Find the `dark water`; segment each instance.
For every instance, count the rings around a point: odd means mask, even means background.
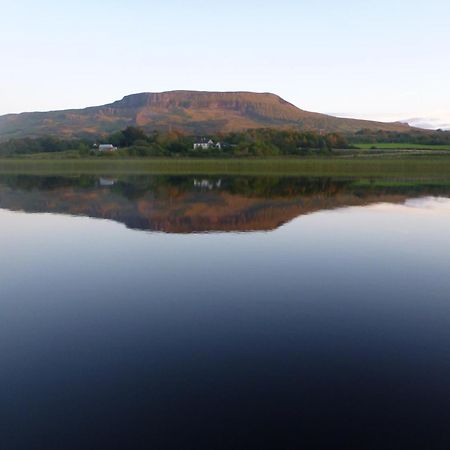
[[[0,449],[262,449],[450,449],[450,181],[309,178],[144,176],[140,177],[40,177],[11,175],[0,177]]]

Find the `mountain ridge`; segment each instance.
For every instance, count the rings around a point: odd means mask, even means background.
[[[341,118],[301,109],[277,95],[270,93],[257,93],[248,91],[220,92],[177,90],[156,93],[146,92],[131,94],[111,103],[78,109],[38,112],[27,112],[0,116],[0,140],[23,137],[37,137],[45,135],[56,135],[67,138],[106,135],[129,126],[138,126],[147,131],[176,131],[188,134],[215,134],[259,128],[293,129],[326,132],[354,132],[364,129],[406,132],[413,129],[409,125],[397,122],[380,122],[356,119]]]

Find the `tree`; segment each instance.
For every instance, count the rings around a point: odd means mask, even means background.
[[[142,129],[130,126],[123,130],[122,133],[123,139],[122,146],[130,146],[140,140],[147,141],[148,141],[148,137]]]

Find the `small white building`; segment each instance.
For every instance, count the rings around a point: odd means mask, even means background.
[[[211,139],[207,141],[206,139],[196,143],[195,142],[193,146],[194,150],[202,149],[203,150],[216,149],[220,150],[221,149],[221,145],[218,141],[218,143],[213,143],[215,142]]]
[[[113,152],[117,150],[117,147],[116,147],[111,144],[100,144],[98,147],[98,151],[103,152]]]

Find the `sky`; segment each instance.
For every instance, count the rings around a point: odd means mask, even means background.
[[[383,120],[407,120],[425,126],[450,128],[450,0],[276,0],[231,0],[216,2],[201,0],[127,0],[82,0],[64,2],[53,0],[0,0],[1,11],[0,40],[0,114],[28,111],[72,108],[109,103],[131,93],[187,89],[197,90],[274,92],[302,109],[344,116]]]

